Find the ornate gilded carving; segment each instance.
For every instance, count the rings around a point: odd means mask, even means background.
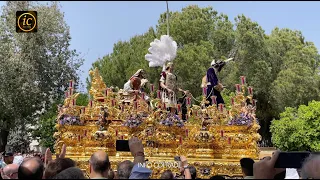
[[[93,152],[100,150],[106,151],[110,157],[114,170],[117,163],[127,159],[132,159],[131,154],[127,152],[117,152],[115,146],[116,140],[128,140],[131,136],[136,136],[142,140],[144,144],[146,157],[149,161],[153,163],[161,161],[174,162],[173,157],[177,155],[184,155],[188,157],[188,161],[197,168],[200,178],[206,178],[217,174],[233,176],[237,176],[241,175],[241,170],[239,164],[239,159],[245,157],[258,158],[259,152],[257,144],[261,137],[257,132],[260,127],[257,122],[255,116],[255,100],[252,99],[252,95],[246,96],[246,88],[245,84],[241,85],[237,90],[237,95],[233,98],[231,107],[215,106],[204,107],[205,97],[199,106],[187,103],[187,111],[188,120],[181,126],[177,126],[181,121],[170,124],[163,120],[174,116],[165,110],[161,100],[150,95],[152,107],[136,94],[137,97],[128,96],[121,90],[115,92],[104,84],[102,78],[99,74],[98,70],[94,69],[90,74],[92,78],[92,82],[90,93],[93,97],[87,106],[83,107],[74,105],[79,94],[73,94],[73,86],[69,88],[70,92],[65,100],[64,105],[59,107],[59,113],[56,127],[58,131],[53,135],[56,139],[55,150],[59,154],[63,144],[67,144],[67,156],[77,161],[80,168],[88,173],[88,160]],[[165,168],[158,168],[152,167],[153,173],[152,177],[157,178]],[[181,119],[181,111],[179,111],[177,117],[173,121]],[[247,105],[246,100],[252,101],[252,105]],[[180,169],[170,169],[176,173]],[[191,101],[188,97],[187,102]]]

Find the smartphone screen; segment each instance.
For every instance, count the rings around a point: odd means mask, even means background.
[[[128,140],[117,140],[116,143],[116,151],[119,151],[130,152],[130,150]]]
[[[301,168],[304,161],[311,153],[309,152],[280,152],[279,156],[276,162],[274,167],[277,168],[294,168],[299,169]]]

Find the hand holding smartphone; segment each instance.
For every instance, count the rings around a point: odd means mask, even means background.
[[[310,156],[311,153],[309,152],[280,152],[278,157],[274,166],[274,168],[289,168],[300,169],[302,166],[305,159]]]

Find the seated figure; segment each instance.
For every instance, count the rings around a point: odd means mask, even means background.
[[[125,92],[131,95],[137,95],[142,93],[143,92],[143,88],[148,82],[148,81],[145,77],[145,71],[143,69],[139,69],[124,85],[124,89],[123,87],[124,92]],[[150,99],[149,96],[145,95],[144,98],[148,103]]]

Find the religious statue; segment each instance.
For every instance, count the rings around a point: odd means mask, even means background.
[[[173,73],[173,69],[174,69],[173,63],[169,62],[166,67],[164,72],[163,70],[162,74],[161,72],[160,85],[162,89],[162,102],[164,102],[165,103],[167,108],[170,108],[170,111],[174,113],[176,112],[177,96],[179,91],[185,93],[183,94],[188,94],[189,92],[182,89],[177,86],[177,76]]]
[[[142,93],[143,92],[143,88],[146,84],[148,81],[145,77],[145,71],[143,69],[139,69],[124,85],[124,86],[123,90],[128,93],[132,95],[137,95]],[[144,98],[148,103],[150,99],[149,96],[145,95]]]
[[[205,105],[207,106],[212,105],[212,96],[216,96],[217,106],[219,105],[217,104],[224,104],[224,101],[221,95],[221,91],[225,88],[224,87],[220,82],[218,78],[218,74],[222,69],[229,61],[233,60],[233,58],[230,58],[225,61],[220,60],[216,61],[214,59],[211,63],[211,67],[207,70],[207,74],[202,79],[202,83],[201,87],[207,87],[206,97],[208,104]]]
[[[99,131],[103,131],[105,130],[105,126],[109,124],[110,124],[110,120],[109,122],[108,119],[107,119],[109,115],[108,110],[108,108],[106,107],[101,107],[100,111],[98,124],[99,126]]]

